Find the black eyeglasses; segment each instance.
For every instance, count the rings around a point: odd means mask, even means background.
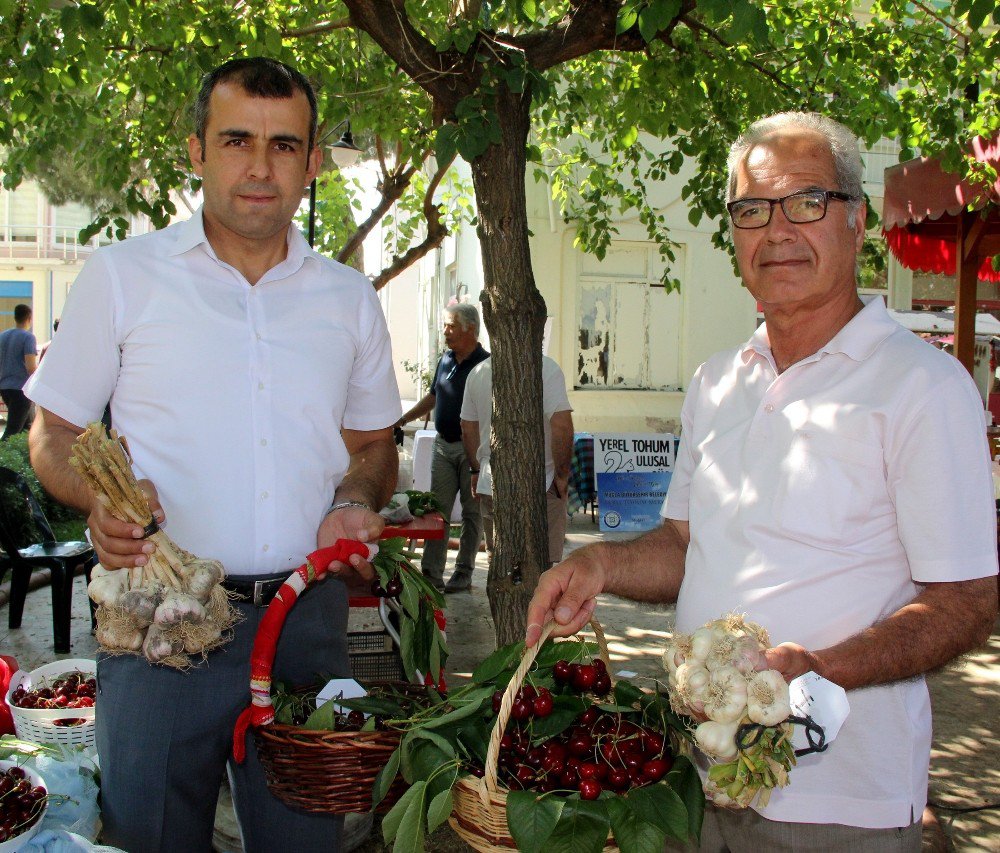
[[[741,229],[752,229],[766,227],[771,220],[775,204],[780,204],[786,219],[791,223],[802,224],[818,221],[826,216],[829,199],[845,202],[856,202],[856,197],[838,191],[824,190],[805,190],[778,199],[756,198],[740,199],[730,202],[726,205],[734,226]]]

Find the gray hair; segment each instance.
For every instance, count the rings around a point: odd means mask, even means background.
[[[762,142],[764,138],[774,133],[784,131],[811,131],[819,134],[827,141],[834,165],[836,179],[839,186],[835,188],[858,199],[847,204],[848,221],[851,228],[855,217],[864,199],[862,174],[863,166],[857,137],[844,125],[822,114],[811,112],[783,112],[756,121],[732,144],[727,160],[728,176],[727,201],[732,201],[735,195],[738,169],[752,147]]]
[[[456,303],[451,305],[446,306],[445,311],[455,317],[462,328],[466,330],[472,330],[478,339],[480,328],[480,318],[478,310],[474,305],[467,303]]]

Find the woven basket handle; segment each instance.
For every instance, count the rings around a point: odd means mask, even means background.
[[[248,728],[267,725],[273,722],[274,716],[270,692],[273,662],[279,637],[288,613],[298,597],[309,584],[324,577],[333,562],[346,562],[349,557],[356,554],[370,561],[378,551],[377,543],[368,544],[348,539],[339,539],[330,546],[311,553],[304,564],[289,575],[268,606],[256,633],[251,657],[250,684],[252,704],[241,713],[234,728],[233,753],[238,764],[245,758],[245,736]]]
[[[524,680],[542,646],[552,632],[557,627],[555,621],[550,621],[543,628],[541,634],[535,644],[527,648],[503,695],[496,722],[492,731],[485,764],[485,774],[479,785],[481,801],[488,806],[490,794],[497,793],[498,769],[497,765],[501,740],[512,710],[515,695],[521,688]],[[597,639],[600,658],[604,661],[610,676],[610,661],[606,639],[602,627],[595,617],[591,619],[589,624]]]

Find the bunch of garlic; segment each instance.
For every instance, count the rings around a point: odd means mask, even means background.
[[[149,661],[183,669],[191,664],[188,655],[201,655],[224,642],[224,634],[238,618],[221,583],[225,572],[219,561],[203,560],[179,548],[162,530],[156,529],[145,497],[136,482],[124,442],[113,429],[108,435],[102,423],[91,424],[73,446],[71,464],[116,518],[154,529],[147,539],[157,546],[145,566],[111,571],[98,566],[93,570],[87,594],[98,605],[96,637],[102,649],[112,653],[143,654]]]
[[[764,651],[770,644],[766,630],[736,613],[706,624],[689,635],[676,634],[664,654],[664,664],[669,676],[669,697],[674,711],[695,721],[694,738],[699,748],[716,762],[706,786],[706,795],[720,805],[747,807],[759,794],[762,804],[766,803],[771,788],[787,785],[789,768],[795,762],[790,740],[791,726],[785,723],[791,712],[788,685],[778,671],[766,669]],[[738,731],[746,724],[757,724],[767,728],[754,745],[742,750],[738,745]]]

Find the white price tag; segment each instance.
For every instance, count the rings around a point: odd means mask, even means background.
[[[826,744],[832,743],[850,712],[850,707],[846,693],[840,686],[811,671],[789,682],[790,705],[793,716],[808,717],[824,729]],[[792,744],[795,749],[804,749],[809,747],[805,727],[795,724],[793,731]]]
[[[367,691],[356,680],[344,678],[331,680],[318,692],[316,700],[316,708],[320,707],[327,702],[335,698],[349,699],[362,697],[367,695]],[[346,709],[337,704],[336,708],[339,712],[348,713]]]

